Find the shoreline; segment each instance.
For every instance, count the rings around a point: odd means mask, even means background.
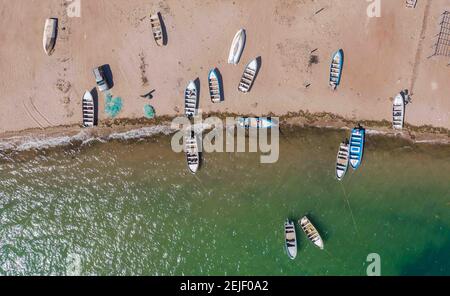
[[[82,128],[78,125],[53,127],[44,129],[29,129],[18,132],[8,132],[0,135],[0,152],[2,156],[15,152],[20,152],[34,150],[43,150],[72,145],[83,145],[95,140],[105,142],[116,140],[129,140],[147,138],[162,134],[167,136],[172,134],[176,131],[171,128],[171,121],[176,116],[165,116],[150,120],[144,118],[136,119],[123,118],[101,122],[97,128]],[[450,131],[444,128],[439,128],[428,126],[413,126],[408,124],[402,132],[392,130],[390,121],[356,121],[347,119],[337,115],[323,112],[319,113],[302,112],[280,116],[280,131],[307,128],[342,130],[349,130],[360,123],[366,128],[369,137],[375,135],[385,137],[399,138],[415,144],[450,145]],[[209,113],[203,115],[203,119],[214,116],[223,119],[227,117],[254,116],[229,113]],[[268,116],[277,117],[273,114]]]

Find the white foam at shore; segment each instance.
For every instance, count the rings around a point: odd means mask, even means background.
[[[91,130],[86,129],[73,136],[49,137],[35,137],[29,136],[8,138],[0,141],[0,151],[18,151],[20,152],[34,150],[43,150],[51,148],[66,146],[78,143],[85,145],[96,141],[101,142],[106,142],[112,140],[129,140],[143,138],[147,138],[159,134],[169,135],[175,131],[170,128],[170,126],[158,125],[159,126],[146,127],[119,133],[114,133],[101,137],[93,134]]]

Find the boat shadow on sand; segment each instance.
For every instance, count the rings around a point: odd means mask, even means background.
[[[198,109],[200,104],[201,92],[201,85],[200,80],[201,79],[197,78],[193,81],[197,89],[197,99],[198,97],[197,102],[196,109]]]
[[[158,13],[160,21],[161,28],[163,41],[163,46],[167,46],[169,40],[168,37],[167,29],[164,21],[163,17],[159,11]]]

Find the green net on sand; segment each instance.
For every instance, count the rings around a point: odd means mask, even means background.
[[[144,108],[144,113],[145,117],[149,119],[153,119],[154,118],[156,114],[155,113],[155,108],[150,105],[145,105]]]
[[[114,99],[111,95],[107,95],[105,105],[105,111],[108,116],[112,118],[116,117],[120,112],[122,109],[123,105],[122,100],[120,97],[115,97]]]

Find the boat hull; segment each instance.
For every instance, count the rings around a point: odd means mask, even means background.
[[[336,170],[336,177],[340,182],[344,177],[348,169],[349,161],[349,155],[350,147],[348,143],[342,143],[339,148],[338,155],[337,153]]]
[[[352,169],[356,169],[361,165],[363,157],[365,141],[365,131],[363,128],[359,127],[354,129],[353,128],[350,143],[350,162]]]
[[[339,50],[333,54],[331,65],[330,74],[330,82],[329,82],[332,89],[335,89],[340,85],[342,76],[343,62],[344,57],[343,50],[341,49]]]
[[[295,227],[294,223],[289,220],[285,222],[285,250],[288,256],[291,260],[294,260],[297,256],[297,240]]]
[[[189,170],[192,174],[196,174],[200,168],[201,162],[201,154],[199,150],[200,144],[199,136],[193,131],[192,131],[185,136],[185,149],[187,164]]]
[[[185,115],[189,118],[190,118],[196,115],[198,111],[198,103],[199,99],[197,86],[196,85],[194,81],[190,81],[185,91]]]
[[[246,33],[244,29],[240,29],[236,34],[233,40],[230,51],[228,61],[229,64],[237,65],[239,62],[243,52],[245,46],[246,38]]]
[[[238,119],[238,124],[241,128],[250,129],[270,129],[275,127],[279,124],[273,119],[269,117],[265,118],[257,117],[242,117]]]
[[[54,18],[50,18],[46,20],[44,28],[43,41],[43,48],[45,52],[47,55],[51,55],[53,52],[55,47],[57,35],[57,32],[58,20]]]
[[[397,130],[402,130],[404,126],[405,110],[405,98],[402,92],[395,97],[393,104],[393,128]]]
[[[209,89],[211,101],[214,103],[219,103],[223,101],[223,89],[222,82],[220,78],[220,75],[217,69],[212,69],[208,75]]]
[[[92,94],[88,91],[86,91],[83,97],[82,104],[83,125],[85,127],[93,127],[95,124],[95,105],[94,100]]]
[[[307,217],[305,216],[298,222],[301,228],[304,232],[310,241],[317,247],[322,250],[324,249],[324,243],[322,238],[319,233],[315,227]]]
[[[257,74],[259,70],[259,64],[257,59],[254,59],[247,65],[241,78],[238,88],[239,92],[246,93],[250,92],[256,79]]]

